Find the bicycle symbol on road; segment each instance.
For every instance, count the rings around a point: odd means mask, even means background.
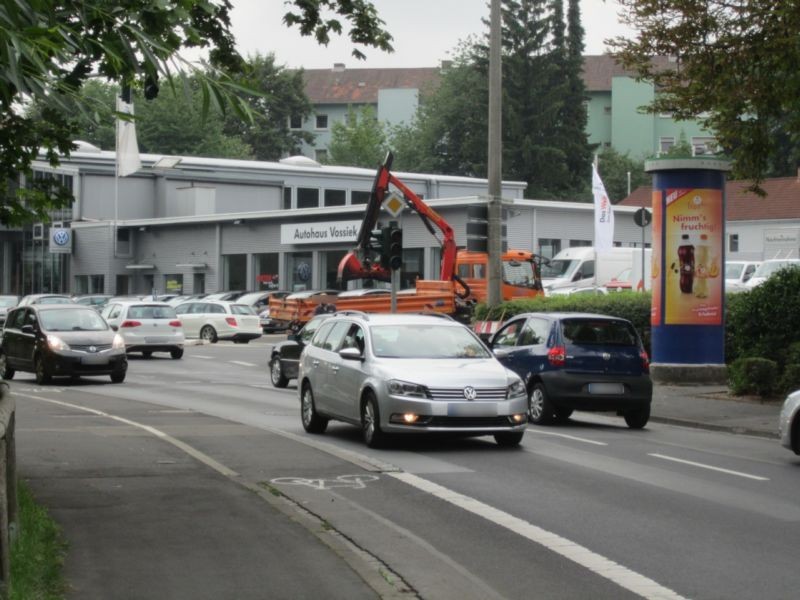
[[[336,488],[341,488],[364,489],[367,483],[375,481],[380,478],[375,475],[358,474],[356,475],[341,475],[334,479],[309,479],[298,477],[285,477],[272,479],[270,482],[277,485],[303,485],[318,490],[324,490]]]

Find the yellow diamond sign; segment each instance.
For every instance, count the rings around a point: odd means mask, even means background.
[[[404,207],[404,202],[402,198],[395,193],[392,193],[387,196],[381,206],[390,213],[394,217],[398,217],[402,211]]]

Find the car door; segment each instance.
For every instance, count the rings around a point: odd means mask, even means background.
[[[338,354],[341,350],[348,348],[358,349],[364,357],[365,339],[363,328],[355,323],[350,323],[338,346],[333,349],[328,376],[328,389],[333,398],[336,406],[342,416],[348,419],[355,420],[360,419],[359,391],[366,375],[364,361],[345,359]],[[333,338],[336,332],[335,328],[330,337]]]
[[[307,379],[313,393],[316,409],[330,415],[335,415],[334,406],[324,391],[327,378],[326,352],[323,347],[325,341],[335,324],[334,322],[325,322],[319,327],[308,342],[303,348],[299,360],[302,364],[304,377]]]
[[[513,351],[516,345],[525,323],[525,318],[519,318],[509,322],[505,325],[495,334],[490,343],[490,346],[496,358],[506,367],[517,372],[513,367],[514,363]]]
[[[548,342],[551,336],[552,324],[550,320],[539,317],[529,317],[525,323],[520,334],[515,347],[510,350],[509,357],[510,368],[522,377],[525,382],[529,381],[531,376],[548,368]]]
[[[182,324],[185,336],[195,338],[199,336],[198,315],[195,311],[195,307],[201,303],[193,302],[188,302],[179,305],[174,309],[177,315]]]
[[[19,367],[19,342],[20,330],[24,320],[25,308],[18,308],[8,313],[3,332],[2,348],[9,366],[15,367]]]
[[[39,324],[35,311],[27,307],[23,312],[22,324],[17,337],[17,343],[15,351],[21,369],[32,371],[36,346],[37,335],[39,335]]]
[[[122,304],[115,303],[106,306],[101,312],[101,316],[103,316],[107,322],[115,331],[118,330],[121,324],[122,310]]]
[[[350,321],[337,321],[330,332],[325,338],[321,345],[316,348],[318,364],[314,365],[319,371],[322,384],[317,395],[324,395],[325,403],[333,413],[342,416],[346,416],[346,411],[341,401],[341,395],[336,387],[338,379],[337,375],[340,369],[341,359],[337,353],[340,346],[351,325]]]
[[[299,358],[304,347],[308,345],[328,316],[316,316],[306,323],[306,324],[295,337],[295,343],[288,342],[281,345],[279,348],[280,359],[284,370],[290,378],[296,376]]]

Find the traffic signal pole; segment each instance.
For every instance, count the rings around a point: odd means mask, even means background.
[[[502,227],[501,156],[502,152],[501,131],[501,21],[500,0],[491,0],[490,28],[489,87],[488,141],[488,249],[488,303],[490,307],[499,305],[502,299]]]

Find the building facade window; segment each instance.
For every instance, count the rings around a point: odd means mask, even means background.
[[[121,275],[117,274],[115,280],[116,285],[115,290],[115,295],[120,296],[128,295],[130,292],[130,275]]]
[[[323,265],[325,270],[324,275],[323,288],[328,289],[338,289],[342,287],[337,281],[338,265],[347,253],[346,251],[328,251],[324,253]]]
[[[400,288],[405,289],[415,287],[417,279],[424,279],[424,249],[417,248],[415,249],[404,249],[402,254],[403,262],[402,266]]]
[[[91,275],[89,278],[89,293],[96,294],[100,294],[105,293],[104,279],[104,275]]]
[[[715,154],[717,150],[716,138],[709,136],[699,136],[697,137],[692,137],[691,142],[694,155]]]
[[[545,258],[553,258],[561,249],[561,239],[545,238],[539,238],[539,255]]]
[[[289,129],[301,129],[303,124],[303,120],[301,115],[293,115],[289,117]]]
[[[193,287],[192,292],[195,294],[205,294],[205,273],[195,273],[193,276]]]
[[[262,254],[255,254],[253,258],[255,270],[255,282],[257,290],[281,290],[279,276],[279,253],[264,253]]]
[[[351,204],[367,204],[371,194],[371,192],[365,191],[357,191],[355,190],[351,192]]]
[[[328,115],[324,114],[318,114],[315,118],[315,128],[319,130],[328,130]]]
[[[183,274],[166,274],[164,277],[164,292],[167,294],[176,294],[180,295],[183,294]]]
[[[324,206],[344,206],[346,203],[346,191],[342,190],[326,189],[324,192]]]
[[[223,256],[223,290],[244,290],[248,289],[247,282],[247,254],[233,254]]]
[[[287,253],[286,273],[288,273],[289,281],[288,289],[291,291],[305,291],[313,288],[313,257],[311,252]]]
[[[88,293],[88,275],[76,275],[74,278],[74,288],[73,290],[75,294],[84,294]]]
[[[739,252],[739,234],[729,234],[728,239],[728,252]]]
[[[285,187],[283,190],[283,209],[288,210],[292,208],[292,189],[289,187]]]
[[[297,209],[306,208],[315,208],[319,207],[319,200],[320,190],[313,188],[303,188],[297,187]]]
[[[592,244],[591,240],[579,240],[571,239],[569,242],[569,247],[587,247],[592,245]]]
[[[117,256],[124,257],[130,257],[132,251],[130,229],[124,228],[118,228],[117,231],[117,249],[116,247]]]
[[[669,151],[675,144],[675,138],[668,136],[664,136],[659,138],[659,152],[664,153]]]

